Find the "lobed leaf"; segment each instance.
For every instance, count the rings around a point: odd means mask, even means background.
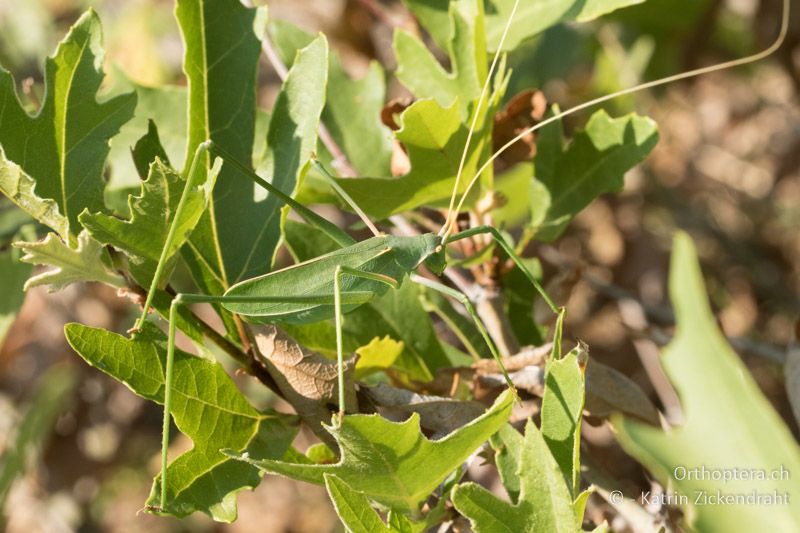
[[[67,222],[70,234],[77,235],[79,231],[78,215],[85,207],[95,212],[104,209],[103,194],[104,186],[103,171],[109,148],[109,141],[132,116],[136,102],[135,93],[123,94],[100,104],[95,96],[103,80],[102,65],[104,52],[101,45],[101,26],[97,14],[91,8],[77,20],[45,65],[45,93],[41,108],[35,116],[29,116],[16,96],[13,77],[0,67],[0,141],[7,159],[16,163],[35,183],[35,197],[29,183],[15,191],[24,198],[17,197],[17,204],[34,208],[30,213],[37,218],[42,211],[42,200],[53,200]],[[62,222],[55,220],[54,230],[66,239]]]
[[[569,145],[565,148],[560,120],[543,128],[537,141],[537,154],[535,160],[535,179],[530,188],[532,211],[531,215],[537,239],[552,241],[561,234],[570,220],[600,194],[622,190],[625,173],[643,160],[654,147],[658,139],[657,126],[651,119],[632,114],[616,119],[611,118],[601,109],[591,117],[584,130],[578,131]]]
[[[396,133],[397,140],[403,143],[411,163],[411,171],[400,178],[370,178],[340,179],[339,183],[372,218],[383,218],[424,205],[445,205],[453,190],[468,132],[459,110],[460,101],[454,101],[445,109],[435,100],[422,100],[416,102],[403,112],[401,119],[401,128]],[[489,146],[486,128],[479,124],[480,128],[473,137],[461,182],[458,189],[463,192],[470,177],[476,172],[480,157]],[[380,196],[373,193],[377,190],[381,191]]]
[[[258,168],[259,174],[271,177],[271,183],[287,194],[292,194],[297,187],[307,164],[316,146],[319,121],[325,101],[327,80],[328,44],[324,36],[320,36],[298,52],[273,109],[267,136],[267,150],[263,161]],[[283,203],[273,196],[268,196],[265,202],[267,218],[259,221],[260,228],[257,234],[257,242],[262,242],[271,259],[277,249],[283,217],[280,213],[288,213],[288,208],[283,208]],[[264,273],[272,264],[257,267],[257,256],[249,256],[238,279]]]
[[[260,480],[258,470],[240,461],[230,460],[218,450],[225,448],[246,451],[255,458],[282,458],[289,448],[296,433],[295,417],[273,413],[260,413],[251,406],[218,363],[192,356],[180,350],[175,351],[172,414],[179,429],[192,439],[193,448],[173,461],[168,468],[167,502],[163,511],[178,517],[184,517],[196,511],[202,511],[218,521],[231,522],[236,519],[236,492],[257,486]],[[66,338],[75,351],[90,364],[125,384],[138,396],[163,404],[165,384],[166,338],[154,325],[145,321],[143,330],[131,339],[105,330],[74,323],[65,325]],[[160,476],[154,480],[148,505],[159,506]]]
[[[392,151],[391,132],[381,121],[380,115],[385,102],[386,92],[385,72],[378,62],[372,61],[366,73],[359,79],[352,79],[345,70],[338,53],[331,52],[329,58],[327,90],[322,118],[330,133],[359,175],[372,176],[388,175]],[[269,23],[270,35],[283,61],[290,65],[294,63],[296,51],[305,47],[313,41],[314,36],[285,21],[276,20]]]
[[[444,26],[435,28],[434,33],[442,42],[441,32],[443,28],[451,29],[445,42],[439,43],[448,53],[453,72],[447,72],[420,39],[403,30],[396,31],[394,37],[394,50],[398,66],[395,75],[418,99],[432,98],[443,107],[450,107],[455,101],[459,101],[459,109],[462,117],[466,116],[470,105],[480,97],[483,84],[488,73],[485,49],[483,21],[483,9],[480,1],[472,0],[456,0],[449,3],[447,20],[439,20]],[[416,6],[418,2],[406,2],[410,6]]]
[[[453,489],[452,500],[457,510],[469,519],[475,533],[524,533],[553,532],[574,533],[581,530],[582,513],[578,511],[582,508],[581,502],[576,506],[558,464],[551,453],[541,433],[532,422],[527,422],[522,450],[508,458],[512,462],[518,460],[516,475],[519,480],[519,495],[516,504],[509,504],[475,483],[466,483],[458,485]],[[520,439],[513,439],[507,443],[512,444]],[[504,466],[503,470],[508,474],[508,469]]]
[[[421,505],[436,487],[508,419],[514,396],[506,390],[483,415],[440,440],[430,441],[419,431],[419,417],[416,413],[403,423],[393,423],[377,415],[347,415],[340,425],[328,428],[343,452],[339,463],[332,465],[312,465],[269,460],[256,460],[230,451],[230,456],[257,466],[265,472],[282,475],[311,483],[324,484],[326,474],[335,475],[356,491],[362,492],[369,498],[383,505],[405,513],[418,514]]]
[[[101,282],[114,287],[125,287],[124,279],[109,268],[107,253],[101,244],[95,240],[84,230],[78,235],[76,248],[66,244],[54,233],[50,233],[40,242],[17,242],[13,245],[22,250],[25,254],[20,261],[36,265],[46,265],[54,268],[31,277],[25,284],[26,291],[33,287],[44,285],[49,285],[51,291],[57,291],[73,283],[87,281]]]
[[[246,8],[237,0],[178,0],[176,7],[176,16],[185,47],[183,68],[188,82],[188,99],[186,161],[190,161],[199,144],[209,139],[249,167],[254,141],[256,109],[256,77],[260,48],[260,35],[264,10]],[[209,208],[201,219],[181,253],[196,283],[206,294],[221,295],[242,272],[243,266],[250,256],[259,258],[258,267],[262,273],[269,267],[271,252],[255,238],[269,212],[263,202],[257,201],[255,184],[229,165],[222,166]],[[231,315],[219,306],[215,306],[231,336],[237,336],[237,328]]]
[[[516,48],[524,41],[559,23],[571,21],[586,22],[621,8],[641,3],[646,0],[540,0],[534,1],[521,1],[503,46],[503,51],[510,51]],[[502,35],[513,8],[515,0],[486,0],[486,29],[487,49],[491,51],[497,50]]]
[[[676,336],[663,352],[662,363],[681,400],[684,420],[682,425],[665,431],[619,415],[611,420],[624,449],[642,463],[666,486],[687,497],[685,508],[688,528],[698,531],[737,531],[748,530],[771,531],[790,531],[800,529],[800,507],[790,503],[800,499],[800,484],[794,472],[800,472],[800,448],[781,418],[771,406],[719,329],[710,309],[695,249],[688,235],[680,233],[674,239],[669,288],[677,319]],[[719,492],[724,497],[737,494],[786,497],[785,505],[773,498],[772,503],[755,501],[717,505],[695,504],[705,494],[716,496]],[[735,469],[740,472],[764,472],[767,478],[741,474],[724,480],[710,473],[719,469],[732,476]],[[785,472],[778,480],[770,477],[773,472]]]
[[[166,244],[167,236],[186,184],[183,178],[158,159],[150,166],[148,178],[141,184],[141,194],[137,197],[129,196],[130,220],[125,220],[101,213],[91,213],[84,211],[79,218],[80,222],[97,241],[114,247],[130,256],[137,265],[136,270],[141,271],[145,262],[146,275],[137,276],[137,280],[145,286],[150,282],[157,263]],[[172,257],[176,251],[182,247],[206,210],[218,167],[206,175],[207,183],[194,183],[188,192],[182,218],[178,221],[177,230],[166,257]]]
[[[64,240],[70,240],[69,221],[60,213],[58,203],[54,200],[38,196],[36,192],[36,181],[22,170],[20,166],[6,158],[5,153],[0,146],[0,191],[21,209],[38,221],[54,230]]]
[[[583,346],[579,345],[561,359],[548,361],[541,412],[541,433],[560,469],[572,496],[577,497],[580,486],[580,430],[585,397],[585,380],[584,373],[587,354]]]

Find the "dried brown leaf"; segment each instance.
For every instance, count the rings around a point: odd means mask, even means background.
[[[415,412],[419,414],[421,427],[432,433],[433,438],[446,435],[472,421],[484,412],[485,406],[478,402],[472,401],[461,401],[446,397],[422,395],[405,389],[396,388],[385,384],[379,384],[374,387],[365,388],[364,393],[376,406],[385,418],[403,420]]]
[[[274,326],[261,326],[254,337],[263,358],[259,360],[273,378],[283,396],[295,409],[301,418],[323,442],[335,448],[336,444],[329,433],[322,427],[322,423],[330,423],[332,412],[338,408],[338,370],[336,362],[317,353],[306,350],[285,333]],[[344,369],[345,383],[345,407],[348,412],[354,412],[358,409],[354,380],[356,356],[345,361]]]
[[[543,92],[536,90],[526,90],[515,95],[501,111],[496,114],[494,123],[493,136],[493,144],[496,149],[509,142],[523,131],[541,121],[547,110],[547,102]],[[507,168],[516,163],[532,159],[536,153],[535,134],[531,133],[522,138],[505,151],[501,158]]]

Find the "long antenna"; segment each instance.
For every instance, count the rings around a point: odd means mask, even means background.
[[[442,229],[444,232],[451,224],[451,216],[456,199],[458,189],[468,153],[470,145],[485,98],[492,80],[492,77],[500,57],[502,48],[519,5],[520,0],[516,0],[506,24],[495,54],[481,93],[479,101],[473,115],[473,119],[470,127],[460,161],[455,182],[451,196],[446,219]]]
[[[746,57],[692,70],[645,83],[615,92],[581,104],[548,118],[525,130],[504,145],[493,154],[474,175],[462,196],[454,212],[457,213],[461,210],[469,192],[476,183],[480,175],[503,153],[517,142],[535,131],[564,117],[615,98],[669,83],[751,63],[766,58],[780,48],[786,38],[789,22],[790,0],[784,0],[783,4],[781,28],[778,36],[771,46],[760,52]],[[445,241],[452,231],[451,223],[443,227],[444,232],[443,237]]]

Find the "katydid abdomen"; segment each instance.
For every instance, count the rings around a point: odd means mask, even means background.
[[[438,251],[442,239],[432,234],[410,237],[401,237],[389,235],[380,235],[301,263],[238,283],[225,292],[225,298],[232,298],[222,304],[229,310],[240,315],[253,322],[311,323],[334,318],[334,280],[337,269],[350,269],[359,273],[380,276],[380,280],[345,273],[341,279],[342,312],[346,313],[384,293],[393,285],[397,286],[425,260]],[[277,299],[289,297],[315,299],[319,301],[300,302],[270,301],[272,297]],[[262,301],[235,301],[236,297]]]

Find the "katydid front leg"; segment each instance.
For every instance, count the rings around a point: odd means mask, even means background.
[[[363,279],[377,281],[385,284],[394,289],[399,288],[399,282],[393,278],[380,274],[362,271],[341,265],[336,267],[334,278],[334,299],[335,313],[334,317],[336,334],[338,377],[338,384],[339,406],[338,420],[340,424],[345,413],[344,369],[343,344],[342,329],[343,325],[342,310],[342,297],[341,280],[344,275],[348,275]]]
[[[461,232],[446,238],[445,244],[447,244],[477,235],[490,235],[507,254],[528,279],[553,312],[557,315],[556,325],[554,333],[553,348],[552,354],[556,358],[561,358],[561,340],[563,325],[566,313],[566,307],[557,307],[553,301],[533,275],[513,248],[503,237],[497,229],[491,226],[479,226]]]

